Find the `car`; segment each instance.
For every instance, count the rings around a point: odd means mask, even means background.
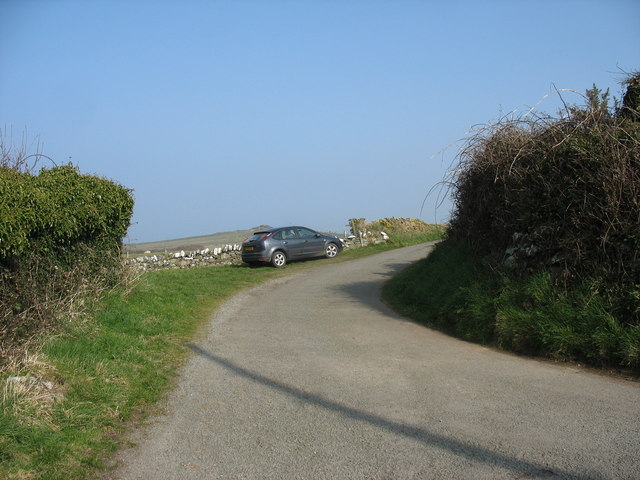
[[[309,228],[300,226],[288,226],[267,229],[255,232],[252,236],[243,241],[241,253],[243,262],[253,265],[261,263],[269,263],[273,266],[279,268],[294,260],[323,256],[329,258],[335,257],[344,247],[342,240],[335,236],[321,233]]]

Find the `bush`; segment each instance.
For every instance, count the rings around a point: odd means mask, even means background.
[[[568,107],[566,116],[502,121],[489,127],[471,139],[461,154],[453,193],[455,209],[448,234],[450,239],[468,244],[478,256],[491,256],[496,266],[508,258],[512,269],[526,275],[544,270],[551,271],[556,282],[568,288],[592,277],[603,278],[611,294],[617,298],[613,308],[640,324],[640,301],[630,292],[637,291],[640,277],[640,124],[622,113],[630,109],[613,110],[608,107],[608,92],[602,93],[595,87],[587,92],[587,107]]]
[[[609,107],[609,94],[594,87],[586,92],[585,107],[569,106],[559,118],[537,116],[502,120],[470,138],[445,184],[453,184],[454,211],[446,237],[429,258],[395,278],[385,290],[391,301],[404,313],[433,326],[470,340],[492,343],[521,353],[588,362],[593,365],[614,365],[640,369],[640,121],[640,74],[634,74],[627,82],[628,89],[621,106]]]
[[[368,223],[364,227],[364,229],[369,231],[376,232],[384,231],[385,233],[392,234],[431,234],[444,231],[444,227],[441,225],[428,224],[421,220],[410,218],[402,218],[389,217]]]
[[[358,236],[362,234],[369,240],[372,233],[374,238],[378,239],[381,232],[386,233],[389,237],[388,243],[398,247],[413,244],[419,241],[428,242],[439,238],[444,234],[445,226],[436,224],[428,224],[421,220],[410,218],[400,218],[391,217],[369,222],[366,222],[364,218],[356,219],[350,219],[349,224],[352,234]]]
[[[0,217],[4,220],[0,224],[0,261],[4,267],[13,258],[30,250],[41,248],[45,251],[63,249],[76,243],[88,241],[102,243],[107,249],[119,245],[129,225],[133,206],[133,200],[130,191],[105,179],[81,174],[71,165],[41,171],[37,176],[0,167],[0,197],[4,200],[0,204]]]
[[[77,303],[80,293],[117,283],[120,277],[120,254],[121,240],[126,233],[132,215],[133,201],[130,191],[106,179],[88,175],[81,175],[74,166],[67,166],[44,169],[37,175],[4,164],[0,169],[0,289],[0,350],[23,340],[52,325],[62,312],[68,312],[73,304]]]
[[[510,121],[498,124],[471,140],[461,159],[460,172],[454,192],[455,213],[452,219],[450,234],[453,238],[467,242],[481,255],[501,256],[514,243],[514,234],[536,236],[537,259],[550,266],[554,258],[559,260],[568,277],[602,270],[623,281],[640,278],[640,126],[588,110],[576,112],[567,120]]]

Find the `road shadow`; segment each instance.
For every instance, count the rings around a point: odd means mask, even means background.
[[[381,266],[380,271],[372,273],[379,278],[372,280],[348,282],[348,281],[327,287],[333,290],[338,294],[346,294],[354,301],[381,312],[386,316],[397,320],[410,321],[396,312],[391,308],[382,300],[381,293],[384,284],[400,272],[413,264],[411,263],[389,263]]]
[[[477,445],[470,444],[433,432],[426,428],[390,420],[384,417],[341,404],[317,394],[308,392],[249,370],[229,360],[209,352],[194,344],[186,344],[194,353],[210,362],[222,367],[236,375],[243,377],[280,393],[361,423],[369,424],[398,436],[407,438],[425,445],[443,450],[479,463],[490,465],[510,471],[524,478],[569,479],[587,479],[593,477],[577,475],[558,469],[551,470],[546,466],[490,450]]]

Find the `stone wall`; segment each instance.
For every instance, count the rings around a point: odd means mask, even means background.
[[[217,248],[191,251],[167,252],[160,254],[146,254],[124,259],[125,263],[140,271],[153,271],[163,269],[183,269],[204,266],[236,265],[242,264],[241,253],[241,244],[230,244]],[[369,232],[358,234],[358,236],[350,235],[343,241],[345,248],[355,248],[372,243],[378,243],[386,241],[389,237],[386,233],[380,231],[379,236]]]
[[[241,245],[235,244],[212,249],[197,250],[189,252],[182,251],[178,252],[167,252],[163,254],[145,255],[133,257],[126,259],[125,263],[143,271],[150,271],[164,269],[168,269],[191,268],[201,266],[215,266],[237,264],[242,263],[241,256]]]

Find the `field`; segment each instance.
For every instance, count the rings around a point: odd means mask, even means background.
[[[132,254],[140,254],[146,251],[155,252],[190,250],[201,250],[206,248],[210,249],[228,244],[239,244],[254,232],[270,226],[262,225],[249,229],[223,232],[206,235],[159,241],[129,244],[125,244],[125,253]]]

